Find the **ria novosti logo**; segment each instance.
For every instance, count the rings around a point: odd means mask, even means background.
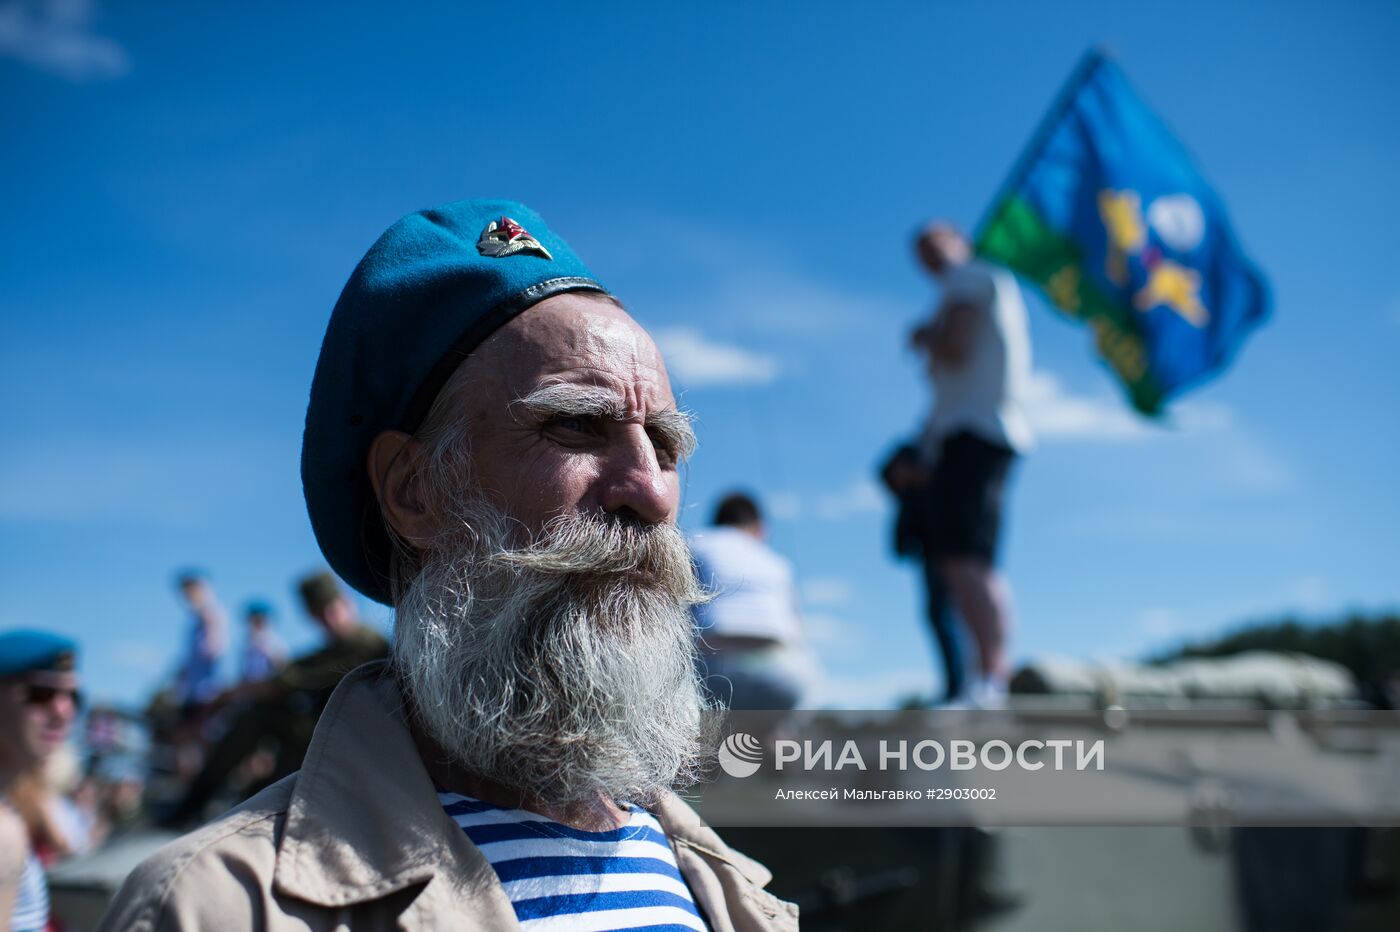
[[[980,769],[996,773],[1014,766],[1025,771],[1105,769],[1105,740],[1087,742],[1082,739],[1025,739],[1014,746],[1002,739],[979,741],[959,737],[945,742],[928,738],[911,744],[910,740],[880,739],[877,757],[870,756],[876,749],[856,740],[775,739],[773,769],[778,772],[789,770],[837,772],[849,769],[865,771],[873,768],[880,771],[941,770],[962,771]],[[733,732],[721,743],[717,754],[723,772],[732,777],[743,778],[754,775],[764,763],[765,753],[761,741],[750,733]]]
[[[724,772],[731,777],[742,778],[752,776],[760,767],[763,760],[763,750],[760,741],[750,734],[740,732],[731,734],[721,745],[718,752],[719,763]]]

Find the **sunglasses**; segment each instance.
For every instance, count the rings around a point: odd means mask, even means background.
[[[75,710],[81,709],[83,702],[82,692],[73,688],[58,687],[42,684],[30,683],[25,685],[24,702],[30,705],[50,705],[60,694],[68,697]]]

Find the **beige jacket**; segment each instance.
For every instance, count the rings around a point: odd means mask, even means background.
[[[439,805],[434,787],[421,763],[403,717],[400,694],[383,663],[371,663],[349,674],[335,691],[318,724],[302,770],[272,786],[209,825],[170,844],[138,867],[121,888],[98,928],[115,932],[185,929],[256,930],[519,930],[512,906],[489,863]],[[716,932],[797,929],[797,907],[762,890],[772,875],[760,864],[730,849],[686,804],[673,795],[655,810],[700,910]]]

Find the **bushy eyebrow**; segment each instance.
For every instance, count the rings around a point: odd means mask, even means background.
[[[594,417],[622,421],[628,419],[621,397],[606,388],[562,382],[540,387],[514,402],[511,408],[521,407],[535,420],[543,421],[563,417]],[[692,415],[682,409],[668,408],[651,411],[645,419],[646,428],[660,437],[678,459],[689,458],[697,444]]]
[[[689,412],[675,408],[652,411],[646,420],[647,427],[662,437],[666,445],[674,454],[678,460],[687,460],[697,447],[697,440],[693,425],[693,418]]]

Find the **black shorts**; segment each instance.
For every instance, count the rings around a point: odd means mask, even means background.
[[[989,442],[968,431],[959,431],[944,438],[924,500],[923,515],[925,555],[933,558],[972,557],[991,565],[996,562],[1002,519],[1002,504],[1007,477],[1016,454],[1004,446]]]

